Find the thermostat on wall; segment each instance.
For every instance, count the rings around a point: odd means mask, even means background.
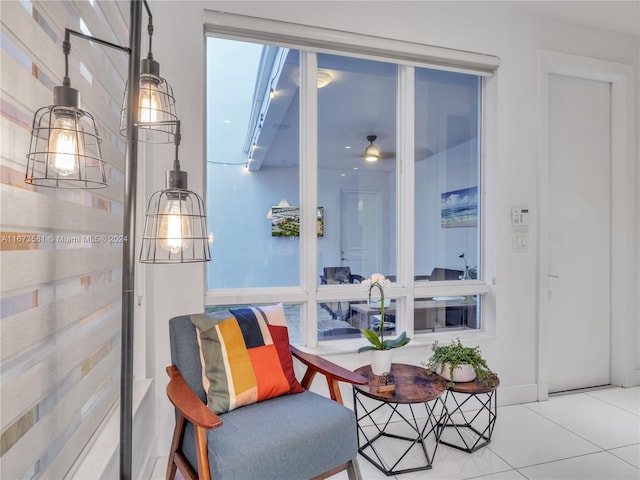
[[[511,209],[511,221],[513,233],[512,238],[513,251],[518,252],[528,252],[529,236],[529,208],[515,207]]]
[[[511,222],[513,226],[525,226],[529,224],[529,208],[512,208],[511,215]]]

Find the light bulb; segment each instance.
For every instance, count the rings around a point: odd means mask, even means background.
[[[368,146],[367,147],[365,151],[365,160],[369,162],[376,162],[380,157],[379,149],[374,145],[372,144]]]
[[[78,156],[83,155],[84,151],[83,144],[77,134],[75,121],[73,117],[59,116],[55,120],[48,143],[48,150],[53,157],[53,168],[62,176],[69,176],[77,173],[78,169]]]
[[[140,97],[139,106],[139,121],[142,123],[154,123],[160,120],[162,109],[161,94],[158,88],[158,83],[149,77],[148,79],[142,79],[139,93]]]
[[[160,224],[158,235],[160,239],[160,246],[167,251],[173,254],[178,253],[191,245],[192,239],[189,210],[186,202],[177,198],[172,198],[167,201]]]

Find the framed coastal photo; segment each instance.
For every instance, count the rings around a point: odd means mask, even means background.
[[[460,227],[473,227],[477,226],[478,220],[478,200],[477,187],[469,187],[469,188],[447,192],[441,194],[441,227],[445,228]]]

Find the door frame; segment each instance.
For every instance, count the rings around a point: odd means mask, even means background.
[[[638,233],[636,200],[634,187],[637,181],[634,163],[635,137],[635,118],[634,71],[631,65],[551,51],[541,50],[539,57],[538,161],[538,214],[537,283],[538,293],[537,330],[537,376],[538,401],[548,399],[550,365],[548,361],[550,345],[549,338],[554,332],[549,320],[548,276],[549,268],[548,250],[549,242],[549,141],[548,137],[549,119],[549,75],[555,74],[611,83],[611,298],[611,383],[620,386],[634,386],[640,384],[640,373],[637,369],[639,329],[637,318],[640,307],[637,297],[639,260],[637,250]]]

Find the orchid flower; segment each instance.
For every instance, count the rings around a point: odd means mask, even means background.
[[[358,352],[370,350],[386,350],[399,347],[409,343],[410,339],[406,335],[404,331],[397,339],[384,341],[385,298],[384,300],[384,287],[392,282],[380,273],[373,273],[371,277],[362,281],[361,284],[368,287],[368,301],[371,305],[372,290],[376,287],[379,291],[380,297],[380,308],[381,312],[379,328],[377,333],[370,329],[363,329],[362,332],[365,337],[372,344],[359,348]]]

